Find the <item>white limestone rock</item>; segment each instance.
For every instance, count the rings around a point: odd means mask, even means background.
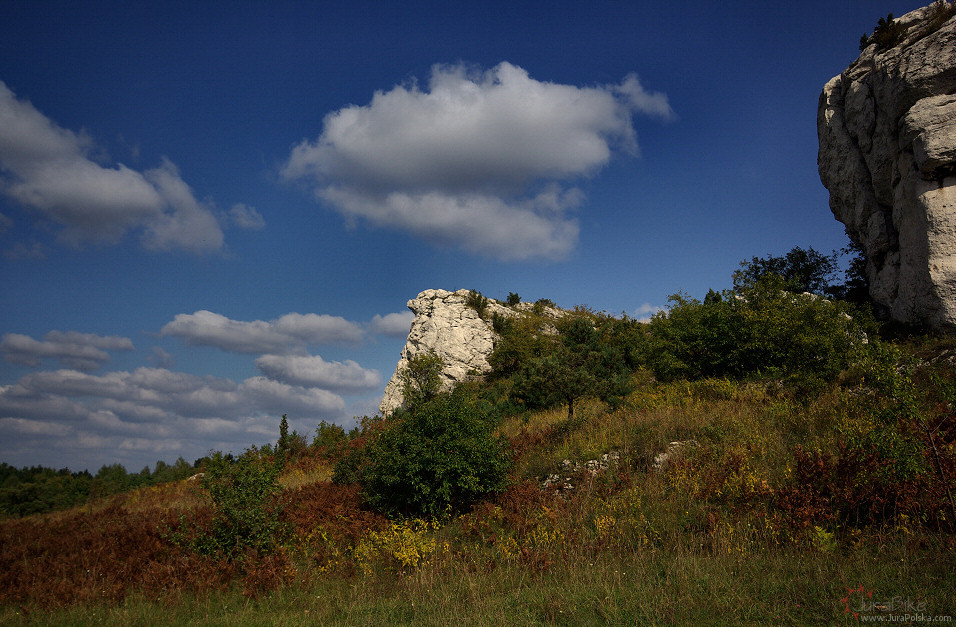
[[[950,18],[938,30],[930,31],[931,6],[901,16],[897,21],[908,27],[903,41],[892,49],[880,51],[871,43],[847,70],[830,80],[823,89],[818,110],[819,166],[821,180],[830,192],[830,207],[851,238],[864,246],[872,298],[894,320],[940,328],[956,328],[956,98],[956,17]]]
[[[421,292],[416,299],[408,301],[407,306],[416,316],[411,326],[408,338],[395,372],[386,387],[380,410],[384,416],[402,405],[403,399],[398,373],[406,367],[409,359],[421,353],[432,351],[443,359],[445,365],[442,374],[444,388],[450,388],[457,382],[465,380],[469,373],[483,373],[491,369],[486,360],[493,348],[494,336],[490,320],[493,313],[513,313],[509,309],[490,299],[485,316],[486,320],[481,319],[476,310],[466,304],[469,290],[449,291],[432,289]]]
[[[464,289],[454,292],[438,289],[430,289],[422,292],[415,299],[408,301],[407,306],[416,316],[412,323],[407,341],[393,375],[386,387],[380,410],[383,415],[387,415],[402,405],[403,397],[398,374],[407,366],[409,359],[421,353],[433,352],[443,359],[445,365],[442,374],[444,388],[448,389],[472,376],[480,376],[491,370],[487,360],[494,347],[495,334],[492,327],[492,318],[495,313],[505,316],[514,316],[533,307],[531,303],[522,303],[512,308],[489,298],[483,320],[474,308],[466,304],[470,291]],[[548,307],[543,311],[548,317],[555,318],[561,315],[560,310]]]

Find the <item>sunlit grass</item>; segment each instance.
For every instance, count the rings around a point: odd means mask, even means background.
[[[330,481],[332,476],[333,468],[327,463],[320,463],[305,469],[297,467],[280,475],[278,480],[280,485],[285,489],[299,489],[302,487],[316,483]]]

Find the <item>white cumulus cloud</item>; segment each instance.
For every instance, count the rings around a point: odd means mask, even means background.
[[[310,184],[316,196],[351,220],[361,217],[374,224],[407,230],[425,239],[501,259],[564,258],[576,245],[579,226],[569,212],[582,204],[583,196],[570,181],[593,174],[606,165],[615,151],[638,152],[632,119],[635,112],[667,119],[674,115],[664,94],[646,91],[633,73],[616,86],[580,87],[534,80],[524,69],[505,62],[483,73],[462,66],[434,65],[427,90],[413,84],[375,93],[369,105],[346,107],[327,115],[316,141],[303,140],[294,148],[281,173],[285,178]]]
[[[365,392],[376,389],[381,383],[381,376],[378,371],[364,368],[354,361],[339,362],[335,361],[329,362],[316,355],[263,355],[255,360],[257,367],[269,378],[284,383],[325,389],[343,393]]]
[[[384,316],[380,315],[375,315],[372,320],[370,325],[373,332],[388,336],[388,337],[405,338],[408,334],[412,323],[415,317],[411,311],[391,313]]]
[[[179,337],[191,345],[213,346],[228,352],[256,354],[278,354],[299,351],[307,344],[352,343],[360,341],[364,335],[360,325],[336,316],[313,314],[290,313],[271,321],[238,321],[210,311],[201,310],[191,314],[178,314],[160,330],[161,335]]]
[[[165,159],[158,168],[140,172],[121,164],[106,167],[89,157],[96,147],[88,135],[61,128],[25,100],[21,100],[0,80],[0,192],[62,226],[60,239],[75,244],[86,242],[116,242],[132,230],[140,230],[144,247],[157,250],[180,249],[196,253],[219,251],[223,245],[223,233],[210,206],[197,200],[173,163]]]

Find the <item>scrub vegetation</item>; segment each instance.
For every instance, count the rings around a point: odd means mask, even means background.
[[[648,323],[577,308],[556,320],[531,307],[494,322],[498,338],[488,377],[441,392],[434,356],[423,355],[404,376],[406,406],[387,417],[364,417],[352,431],[321,422],[311,443],[281,429],[279,442],[234,456],[217,453],[200,461],[204,475],[92,497],[59,512],[8,511],[0,524],[0,621],[4,624],[449,624],[621,624],[650,623],[803,624],[853,622],[865,616],[951,616],[956,610],[956,365],[956,342],[950,337],[880,327],[864,303],[835,299],[834,266],[789,275],[787,269],[827,259],[813,250],[743,263],[732,290],[710,292],[702,301],[680,294]]]

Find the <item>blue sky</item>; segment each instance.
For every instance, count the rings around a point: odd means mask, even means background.
[[[848,241],[830,212],[816,169],[816,107],[823,84],[856,58],[859,37],[890,11],[899,16],[921,3],[881,5],[867,1],[694,3],[646,2],[208,2],[64,2],[4,1],[0,39],[0,461],[82,469],[120,461],[133,471],[145,465],[276,440],[282,412],[296,430],[311,435],[319,419],[351,426],[353,417],[375,412],[412,320],[404,304],[424,289],[476,289],[493,298],[520,296],[641,317],[666,304],[668,294],[726,288],[739,261],[804,246],[830,252]]]

